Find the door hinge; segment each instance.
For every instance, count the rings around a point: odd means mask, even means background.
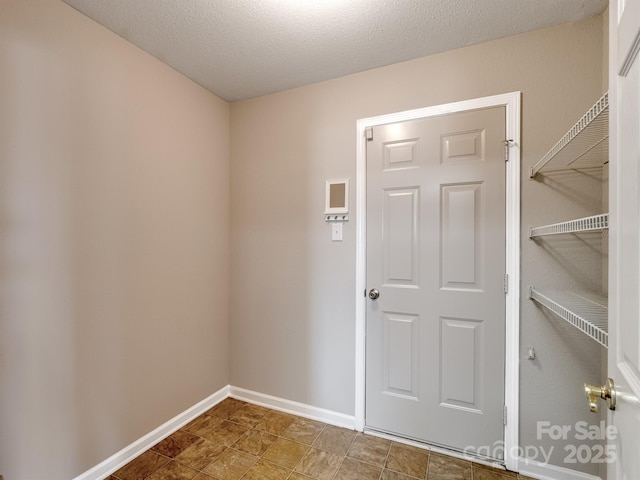
[[[373,127],[366,127],[365,130],[365,136],[367,141],[373,141]]]
[[[505,404],[503,407],[503,423],[506,427],[507,423],[507,407]]]
[[[503,283],[504,293],[507,294],[508,294],[509,290],[509,276],[510,275],[506,274],[504,276],[504,285]]]
[[[502,142],[504,145],[504,150],[505,148],[504,155],[504,161],[507,162],[509,161],[510,153],[510,147],[513,142],[514,141],[510,139],[508,140],[503,140]]]

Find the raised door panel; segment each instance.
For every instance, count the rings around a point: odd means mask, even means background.
[[[393,313],[383,313],[383,356],[384,394],[398,395],[417,400],[419,388],[418,382],[419,334],[419,319],[417,315]]]
[[[384,191],[383,234],[384,266],[384,284],[388,286],[392,285],[396,286],[413,287],[418,287],[418,255],[419,187],[387,190]]]
[[[441,185],[441,192],[441,283],[441,288],[445,289],[468,290],[482,290],[482,283],[481,232],[482,224],[480,203],[482,194],[482,183],[470,183],[461,185]]]
[[[440,406],[463,409],[477,413],[482,413],[482,395],[483,381],[481,364],[483,356],[484,341],[483,336],[483,322],[473,319],[441,318],[440,354]]]

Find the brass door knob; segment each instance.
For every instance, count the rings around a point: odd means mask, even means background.
[[[590,411],[595,413],[598,412],[598,406],[597,399],[601,398],[608,401],[608,408],[611,410],[615,410],[616,404],[616,392],[614,382],[611,378],[609,378],[606,385],[599,387],[584,383],[585,393],[588,395]]]

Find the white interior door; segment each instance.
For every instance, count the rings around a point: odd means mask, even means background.
[[[462,451],[484,448],[500,461],[504,429],[503,423],[505,354],[505,164],[503,143],[506,125],[504,106],[443,115],[373,127],[373,140],[367,143],[367,289],[373,298],[368,300],[366,312],[366,391],[365,420],[366,427]]]
[[[611,157],[611,180],[610,195],[611,220],[610,281],[610,316],[608,364],[609,376],[615,381],[617,392],[617,410],[609,412],[609,422],[614,425],[617,432],[608,436],[610,452],[617,460],[608,465],[608,480],[640,480],[640,192],[640,59],[638,53],[640,49],[640,0],[618,0],[610,3],[610,81],[611,135],[610,139]]]

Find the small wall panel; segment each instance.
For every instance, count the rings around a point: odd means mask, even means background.
[[[418,326],[418,316],[414,315],[385,312],[383,316],[383,361],[384,393],[418,399],[418,361],[419,357]]]
[[[418,286],[418,229],[419,187],[389,190],[384,190],[383,235],[384,267],[384,284],[414,287]]]
[[[483,338],[482,340],[483,325],[481,321],[470,319],[441,318],[440,353],[440,398],[441,406],[447,406],[455,408],[462,408],[479,413],[483,412],[479,393],[482,389],[482,378],[480,364],[482,360]]]
[[[441,163],[447,163],[453,161],[467,160],[470,161],[484,161],[485,157],[484,134],[484,130],[477,130],[475,131],[442,135],[441,140]]]
[[[481,210],[480,206],[482,191],[482,183],[472,183],[460,185],[441,185],[441,254],[440,258],[441,270],[441,288],[445,289],[466,290],[478,291],[482,289],[481,280],[482,276],[480,271],[482,267],[480,255],[482,251],[480,244],[481,238]]]
[[[418,143],[418,139],[411,139],[408,140],[389,142],[383,144],[384,153],[383,158],[383,170],[387,171],[414,168],[419,168],[416,155],[416,148]]]

